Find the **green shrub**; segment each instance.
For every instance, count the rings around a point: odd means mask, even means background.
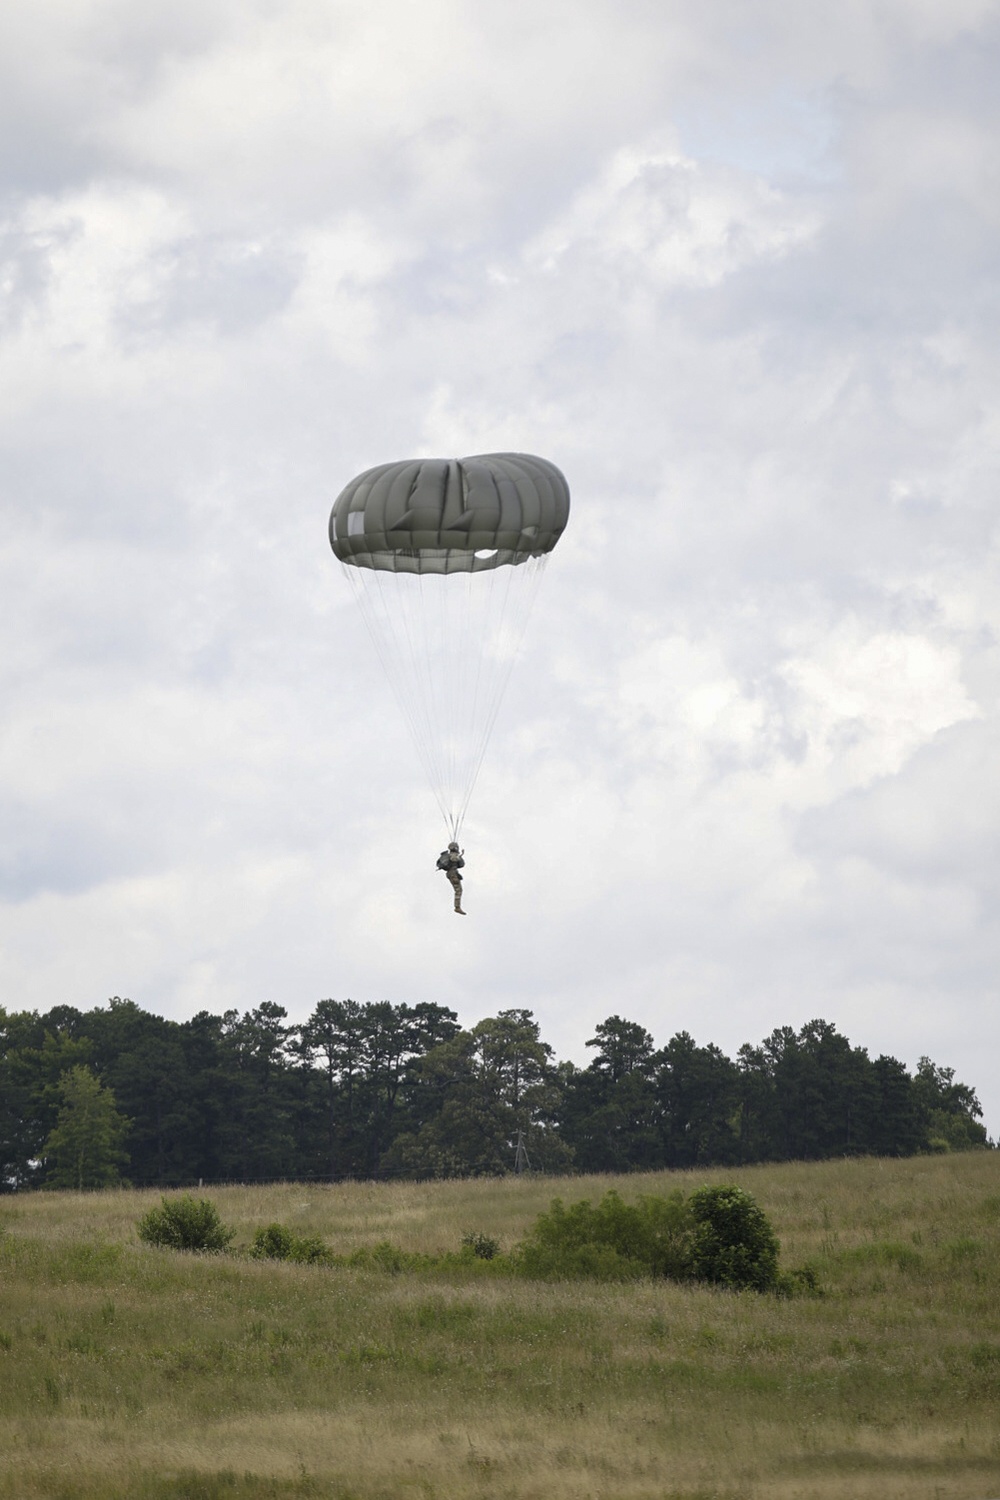
[[[786,1297],[805,1296],[819,1298],[826,1295],[819,1281],[818,1272],[813,1265],[807,1263],[788,1272],[777,1274],[773,1289],[779,1296]]]
[[[691,1195],[689,1203],[693,1224],[691,1268],[696,1278],[737,1290],[748,1289],[764,1291],[774,1288],[777,1280],[779,1243],[767,1218],[751,1195],[734,1184],[701,1188]]]
[[[612,1190],[595,1206],[585,1199],[567,1208],[558,1198],[537,1220],[529,1236],[517,1247],[512,1258],[515,1269],[525,1276],[544,1279],[587,1278],[624,1281],[651,1276],[682,1280],[699,1279],[736,1289],[772,1290],[777,1286],[778,1242],[765,1215],[750,1195],[735,1186],[701,1188],[686,1202],[679,1191],[667,1198],[644,1197],[629,1206]],[[811,1291],[814,1272],[793,1273],[784,1291]]]
[[[381,1241],[372,1246],[360,1247],[346,1256],[337,1258],[336,1263],[354,1268],[375,1270],[391,1274],[398,1274],[404,1271],[426,1269],[436,1264],[434,1257],[414,1252],[407,1252],[387,1241]]]
[[[477,1232],[471,1232],[464,1235],[461,1242],[463,1249],[477,1259],[492,1260],[500,1254],[500,1244],[498,1240],[485,1234]]]
[[[629,1206],[612,1190],[595,1206],[585,1199],[566,1209],[560,1199],[553,1200],[549,1212],[539,1216],[529,1237],[518,1246],[514,1259],[518,1270],[525,1276],[548,1279],[586,1277],[604,1280],[631,1280],[650,1275],[686,1279],[691,1273],[691,1217],[679,1191],[668,1198],[646,1197]]]
[[[206,1199],[194,1200],[189,1194],[174,1198],[164,1197],[160,1208],[152,1208],[138,1221],[137,1230],[140,1240],[151,1245],[180,1250],[221,1252],[227,1250],[236,1232],[223,1225],[213,1204]]]
[[[277,1223],[273,1223],[256,1232],[248,1250],[249,1257],[256,1259],[267,1259],[286,1260],[290,1258],[294,1237],[288,1229]]]
[[[270,1259],[310,1264],[333,1264],[333,1255],[322,1240],[317,1237],[299,1237],[280,1223],[272,1223],[256,1232],[248,1251],[250,1257],[256,1259]]]
[[[288,1258],[294,1262],[306,1264],[333,1264],[333,1254],[319,1237],[300,1237],[296,1236],[294,1241],[291,1253]]]

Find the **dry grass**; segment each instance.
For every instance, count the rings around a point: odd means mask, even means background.
[[[463,1232],[478,1230],[511,1245],[556,1192],[569,1201],[617,1186],[626,1196],[733,1178],[754,1193],[777,1225],[786,1266],[812,1260],[828,1295],[790,1301],[666,1285],[535,1284],[491,1277],[488,1266],[395,1276],[172,1254],[139,1246],[134,1225],[156,1194],[44,1194],[0,1201],[0,1449],[4,1500],[144,1500],[241,1500],[308,1495],[370,1500],[388,1497],[482,1500],[704,1500],[983,1499],[1000,1492],[1000,1154],[978,1153],[891,1163],[870,1160],[642,1178],[206,1189],[244,1245],[259,1225],[276,1219],[345,1251],[385,1238],[419,1252],[455,1249]]]

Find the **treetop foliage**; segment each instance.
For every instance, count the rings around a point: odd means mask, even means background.
[[[681,1031],[659,1047],[643,1026],[613,1014],[595,1028],[587,1067],[557,1061],[530,1010],[511,1008],[466,1029],[443,1005],[321,999],[304,1025],[292,1024],[284,1007],[269,1001],[245,1012],[200,1013],[187,1022],[169,1021],[119,997],[87,1012],[63,1005],[44,1013],[0,1010],[0,1192],[37,1185],[99,1187],[122,1177],[136,1185],[180,1186],[227,1181],[496,1175],[512,1170],[519,1138],[532,1169],[551,1173],[650,1170],[867,1154],[902,1156],[930,1150],[961,1150],[988,1144],[975,1091],[926,1057],[912,1075],[896,1057],[871,1057],[823,1020],[775,1030],[759,1044],[745,1044],[733,1058]]]

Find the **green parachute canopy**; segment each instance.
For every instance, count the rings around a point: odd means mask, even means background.
[[[386,674],[410,728],[419,757],[452,836],[458,836],[523,635],[545,563],[568,522],[570,492],[561,471],[547,459],[519,453],[497,453],[457,459],[417,459],[381,465],[354,478],[335,500],[329,522],[329,541],[350,582]]]
[[[531,455],[498,453],[453,460],[430,459],[395,462],[367,470],[345,487],[332,508],[329,531],[331,546],[343,564],[386,571],[423,574],[483,571],[500,566],[518,564],[551,551],[565,527],[570,507],[567,481],[553,463]]]

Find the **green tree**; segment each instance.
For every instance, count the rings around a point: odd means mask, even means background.
[[[518,1135],[523,1134],[532,1166],[554,1172],[567,1166],[571,1155],[553,1127],[561,1099],[550,1046],[540,1041],[538,1025],[528,1010],[510,1009],[482,1021],[470,1031],[463,1031],[432,1049],[414,1064],[411,1109],[423,1122],[418,1129],[401,1133],[384,1159],[385,1169],[409,1176],[499,1175],[513,1169]]]
[[[731,1163],[738,1154],[738,1118],[739,1102],[738,1075],[734,1064],[713,1044],[700,1048],[688,1032],[678,1032],[655,1057],[655,1079],[665,1163],[673,1168],[712,1163]]]
[[[310,1158],[321,1172],[335,1178],[349,1176],[379,1176],[380,1160],[400,1127],[399,1116],[409,1064],[458,1032],[457,1016],[449,1009],[427,1002],[412,1007],[406,1004],[342,1002],[327,998],[320,1001],[302,1031],[297,1053],[306,1071],[309,1108],[305,1128],[310,1137]]]
[[[359,1166],[357,1127],[361,1111],[357,1097],[363,1070],[366,1025],[363,1005],[350,999],[343,1001],[328,998],[319,1001],[313,1014],[302,1030],[299,1051],[307,1066],[322,1079],[323,1112],[325,1120],[325,1170],[332,1179],[356,1174]]]
[[[909,1156],[924,1148],[925,1135],[913,1082],[903,1062],[885,1054],[878,1056],[872,1066],[878,1095],[878,1102],[871,1134],[870,1149],[874,1154],[885,1156]]]
[[[130,1119],[128,1178],[135,1184],[180,1182],[208,1174],[192,1159],[203,1145],[205,1132],[192,1098],[192,1075],[185,1062],[182,1025],[148,1013],[129,999],[116,996],[82,1016],[82,1028],[94,1051],[87,1060],[103,1083],[113,1090],[118,1108]]]
[[[287,1010],[272,1002],[265,1002],[241,1017],[237,1011],[228,1011],[222,1016],[220,1066],[220,1093],[226,1111],[219,1125],[221,1169],[224,1176],[245,1181],[274,1180],[295,1174],[295,1142],[292,1126],[294,1075],[288,1059],[289,1043],[295,1029],[286,1025]]]
[[[28,1186],[40,1178],[44,1143],[56,1124],[61,1099],[59,1085],[62,1075],[75,1065],[91,1062],[91,1043],[76,1034],[79,1013],[64,1007],[43,1017],[34,1012],[0,1013],[0,1181],[4,1189]]]
[[[743,1046],[739,1053],[740,1127],[740,1155],[743,1160],[818,1159],[873,1150],[879,1106],[880,1079],[864,1048],[853,1048],[831,1023],[819,1019],[808,1022],[797,1035],[791,1027],[778,1027],[759,1047]]]
[[[642,1026],[613,1015],[598,1025],[585,1046],[595,1049],[595,1058],[584,1071],[565,1064],[562,1073],[563,1099],[561,1109],[562,1132],[575,1153],[575,1165],[585,1171],[609,1171],[649,1170],[662,1165],[662,1150],[658,1128],[658,1104],[653,1081],[653,1037]]]
[[[47,1186],[80,1189],[108,1187],[119,1180],[119,1166],[129,1158],[121,1146],[130,1124],[117,1110],[113,1093],[102,1086],[89,1068],[78,1064],[63,1075],[58,1088],[62,1103],[55,1126],[44,1145]]]
[[[653,1036],[639,1024],[625,1020],[615,1014],[596,1026],[594,1036],[584,1044],[596,1050],[592,1067],[614,1085],[635,1071],[648,1072],[654,1046]]]
[[[924,1146],[933,1150],[966,1150],[989,1144],[987,1132],[980,1122],[982,1108],[973,1088],[955,1081],[954,1069],[938,1066],[926,1055],[920,1059],[913,1083],[913,1090],[925,1135]]]

